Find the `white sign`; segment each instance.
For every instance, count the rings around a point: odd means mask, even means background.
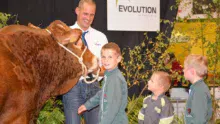
[[[107,28],[108,30],[125,31],[159,31],[160,29],[160,0],[107,0]]]

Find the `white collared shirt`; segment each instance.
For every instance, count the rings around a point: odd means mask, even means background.
[[[91,27],[89,27],[88,31],[87,29],[88,33],[86,33],[85,38],[88,45],[89,50],[97,57],[100,59],[101,57],[101,50],[102,46],[106,44],[107,43],[108,43],[107,37],[101,32]],[[72,26],[69,27],[73,29],[77,28],[81,30],[83,31],[81,32],[84,32],[79,26],[77,23],[77,22]]]

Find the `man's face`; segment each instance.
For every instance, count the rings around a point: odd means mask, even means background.
[[[77,7],[76,10],[77,18],[77,22],[80,27],[81,29],[82,27],[82,30],[86,31],[91,25],[94,19],[96,8],[95,4],[90,3],[86,3],[85,1],[81,7]]]

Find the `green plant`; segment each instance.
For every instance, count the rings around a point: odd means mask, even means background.
[[[4,13],[0,12],[0,28],[1,28],[7,25],[7,21],[8,21],[11,15],[9,14]]]
[[[43,108],[40,112],[37,122],[37,124],[63,124],[64,122],[64,114],[62,110],[62,104],[61,100],[57,100],[56,98],[50,98],[46,103]]]
[[[125,73],[124,74],[125,77],[129,87],[130,88],[135,85],[139,85],[141,83],[145,83],[146,85],[146,82],[149,78],[151,76],[152,72],[159,70],[164,69],[163,62],[165,57],[164,48],[168,47],[168,44],[165,43],[161,40],[156,41],[158,42],[154,42],[150,41],[146,44],[147,43],[143,42],[139,45],[135,46],[133,49],[129,48],[123,50],[122,55],[125,56],[128,54],[129,57],[127,61],[123,58],[121,62],[122,69],[123,69]]]
[[[179,118],[176,114],[174,117],[174,122],[172,123],[181,124],[185,124],[184,117],[184,115],[181,115]]]
[[[154,71],[166,69],[163,65],[163,61],[166,54],[171,51],[166,49],[179,41],[178,37],[174,42],[171,38],[165,36],[165,32],[159,32],[159,34],[155,41],[151,41],[151,39],[146,38],[142,43],[132,48],[127,48],[123,50],[123,54],[124,58],[121,63],[122,68],[124,71],[124,75],[128,84],[128,89],[143,82],[145,86],[139,96],[136,97],[136,99],[129,100],[128,111],[129,123],[137,123],[137,116],[139,109],[140,111],[139,104],[139,99],[141,100],[143,90],[147,87],[147,81],[151,75]],[[216,8],[218,13],[217,18],[213,18],[211,12],[205,11],[204,13],[208,15],[206,19],[189,20],[190,16],[183,19],[178,19],[177,22],[183,22],[189,24],[197,22],[199,24],[195,27],[200,27],[199,31],[191,28],[190,32],[193,32],[194,36],[192,37],[187,35],[188,32],[184,32],[187,37],[183,40],[192,40],[195,42],[189,42],[185,44],[188,44],[183,46],[184,50],[188,54],[192,52],[193,47],[198,47],[202,50],[200,54],[207,55],[209,62],[209,72],[212,76],[211,78],[207,78],[206,83],[207,81],[208,85],[212,84],[215,86],[220,86],[220,55],[219,48],[220,50],[220,40],[219,42],[220,35],[220,31],[219,6],[220,2],[216,2],[215,0],[211,7]],[[214,27],[206,24],[210,24],[214,23],[216,28],[217,29],[212,29],[217,33],[213,34],[215,37],[215,41],[212,41],[206,37],[211,34],[208,32],[207,34],[206,30]],[[184,123],[182,118],[177,118],[176,116],[175,120],[179,123]],[[160,20],[166,23],[171,25],[175,25],[172,23],[168,20]],[[167,39],[173,43],[169,46],[170,43],[165,42]],[[184,56],[181,52],[176,56]],[[174,77],[181,77],[177,73]],[[213,107],[216,112],[216,106],[213,106]],[[177,29],[177,33],[182,31],[178,30]]]
[[[138,124],[138,118],[137,120],[138,116],[139,110],[142,108],[144,96],[137,97],[133,96],[132,98],[128,98],[128,107],[127,105],[128,111],[130,111],[129,115],[128,113],[129,124]]]
[[[15,18],[15,22],[17,25],[18,21],[15,17],[17,16],[9,14],[0,12],[0,28],[4,28],[2,27],[9,25],[7,23],[9,19]]]

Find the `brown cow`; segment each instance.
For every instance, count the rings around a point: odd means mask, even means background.
[[[51,96],[55,96],[66,92],[75,85],[82,73],[81,65],[76,57],[71,54],[58,45],[57,41],[64,43],[69,42],[69,40],[76,41],[80,39],[81,32],[78,30],[72,30],[61,21],[55,21],[46,28],[51,32],[51,34],[43,29],[37,29],[19,25],[13,25],[0,29],[0,124],[23,124],[36,123],[39,112],[43,105]],[[97,58],[88,50],[86,50],[83,56],[83,62],[89,70],[93,70],[96,71],[98,67]],[[81,55],[85,47],[83,46],[79,48],[74,45],[71,45],[72,52],[79,56]]]

